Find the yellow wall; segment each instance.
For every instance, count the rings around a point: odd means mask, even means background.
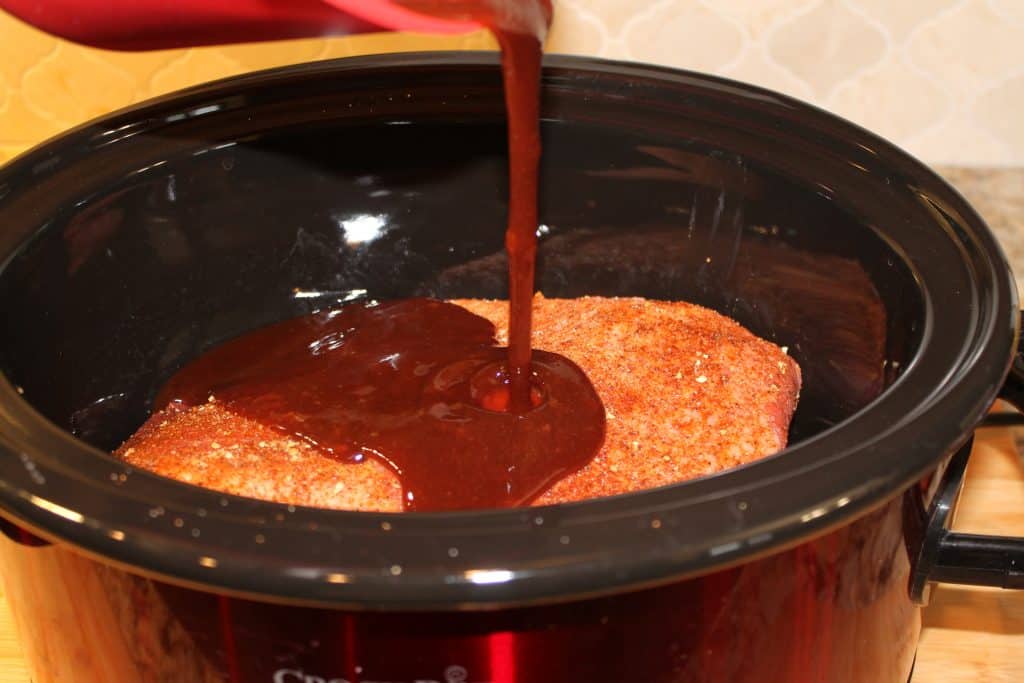
[[[0,11],[0,164],[30,146],[72,126],[125,105],[197,83],[254,70],[307,61],[371,53],[439,49],[493,49],[494,43],[488,34],[480,32],[464,36],[447,38],[398,34],[373,35],[141,53],[119,53],[83,47],[50,37]]]

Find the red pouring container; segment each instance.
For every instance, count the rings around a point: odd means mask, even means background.
[[[30,0],[0,0],[0,8],[47,32],[75,42],[113,50],[144,50],[293,38],[300,38],[396,30],[441,34],[469,32],[481,26],[472,18],[489,18],[491,0],[410,0],[395,2],[384,0],[225,0],[218,2],[199,0],[49,0],[45,2]]]
[[[264,0],[224,0],[217,2],[190,0],[169,3],[158,0],[55,0],[44,2],[29,0],[0,0],[0,7],[28,23],[46,32],[78,43],[116,50],[145,50],[270,40],[391,31],[413,31],[425,33],[463,33],[479,27],[463,14],[447,20],[385,0],[290,0],[279,2]],[[442,12],[449,2],[413,2],[413,4]]]
[[[998,394],[1020,403],[1022,364],[1017,354],[1018,304],[1013,279],[995,239],[971,207],[933,172],[876,136],[800,102],[743,84],[667,69],[572,58],[549,58],[544,74],[542,200],[538,286],[547,296],[620,295],[689,300],[714,308],[791,351],[806,380],[787,451],[726,473],[646,492],[575,504],[521,510],[395,515],[331,512],[226,496],[127,467],[106,455],[144,420],[156,390],[177,368],[213,344],[273,321],[363,297],[501,297],[506,283],[502,249],[507,180],[505,121],[500,74],[494,55],[434,54],[351,59],[269,71],[202,86],[103,117],[43,144],[0,169],[0,295],[6,322],[0,333],[0,570],[35,680],[508,683],[582,681],[835,681],[903,683],[911,671],[930,580],[1020,587],[1021,540],[957,535],[947,530],[974,429]],[[344,239],[345,222],[371,215],[382,229],[359,244]]]

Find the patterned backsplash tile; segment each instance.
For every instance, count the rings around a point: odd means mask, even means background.
[[[1024,0],[556,0],[556,21],[548,41],[549,51],[643,61],[714,73],[777,90],[822,106],[881,134],[929,162],[975,165],[1024,165],[1024,4]],[[55,40],[0,12],[0,162],[52,134],[120,106],[199,82],[277,65],[358,54],[426,49],[492,49],[494,42],[483,32],[457,37],[382,35],[129,54],[100,51]]]

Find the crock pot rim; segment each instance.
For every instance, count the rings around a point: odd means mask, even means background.
[[[961,443],[995,397],[1008,370],[1018,330],[1017,293],[1004,254],[982,220],[954,189],[917,161],[867,131],[799,101],[735,81],[666,68],[579,57],[548,56],[545,77],[561,74],[644,79],[750,98],[802,113],[894,163],[919,187],[941,198],[963,218],[965,260],[970,256],[980,294],[976,329],[966,330],[958,361],[931,395],[932,400],[852,448],[829,451],[839,435],[863,429],[884,402],[899,399],[900,385],[914,376],[914,368],[866,409],[825,433],[792,446],[783,453],[714,476],[629,495],[565,505],[519,510],[407,515],[340,512],[287,506],[227,496],[128,468],[71,437],[30,408],[5,378],[0,387],[0,448],[0,506],[4,513],[44,536],[65,541],[88,552],[173,581],[273,599],[367,608],[414,609],[490,607],[575,598],[654,584],[726,566],[808,539],[881,504],[924,474]],[[10,179],[95,133],[95,128],[238,89],[265,88],[292,76],[423,67],[494,68],[497,58],[487,53],[425,53],[351,58],[269,70],[203,85],[136,105],[91,122],[40,145],[0,169],[0,191]],[[744,501],[773,495],[789,499],[789,513],[760,515],[756,504],[736,512]],[[623,535],[619,549],[597,542],[605,533],[587,537],[588,527],[606,532],[612,522],[635,533]],[[134,529],[109,520],[114,503],[144,515]],[[60,461],[70,451],[96,462],[92,471],[67,471]],[[181,515],[193,517],[203,509],[202,536],[189,536],[189,523],[177,528],[170,520]],[[825,470],[856,458],[860,477],[829,476]],[[109,478],[114,471],[128,472],[130,482],[144,482],[142,494]],[[96,496],[94,510],[78,505],[83,486]],[[482,544],[489,550],[485,564],[470,550]],[[798,453],[821,455],[798,468]],[[929,324],[942,325],[931,304],[926,313]],[[924,339],[918,356],[934,348],[934,339]],[[61,481],[69,497],[53,496]],[[706,533],[703,537],[682,523],[687,520]],[[358,559],[353,547],[371,550]],[[928,438],[916,437],[926,424]]]

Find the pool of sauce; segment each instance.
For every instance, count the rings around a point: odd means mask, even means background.
[[[492,323],[452,304],[423,298],[356,304],[273,325],[224,344],[182,369],[162,391],[157,404],[198,405],[213,397],[232,411],[311,443],[331,457],[356,465],[371,457],[389,467],[401,480],[405,510],[430,511],[526,505],[563,477],[579,469],[596,455],[604,439],[605,411],[590,381],[570,359],[531,348],[531,319],[538,219],[539,101],[542,50],[540,36],[494,27],[494,13],[477,17],[492,26],[500,44],[508,114],[510,196],[506,244],[509,257],[510,324],[508,348],[498,347]]]
[[[275,324],[216,347],[179,372],[162,391],[159,403],[202,404],[212,395],[231,411],[305,440],[332,457],[354,465],[372,457],[390,467],[402,482],[406,510],[440,510],[513,506],[528,503],[560,478],[586,464],[600,446],[604,435],[604,408],[591,384],[574,362],[555,354],[534,350],[529,377],[529,407],[512,409],[506,365],[508,350],[496,345],[492,323],[453,304],[427,299],[405,299],[376,304],[356,304]]]

